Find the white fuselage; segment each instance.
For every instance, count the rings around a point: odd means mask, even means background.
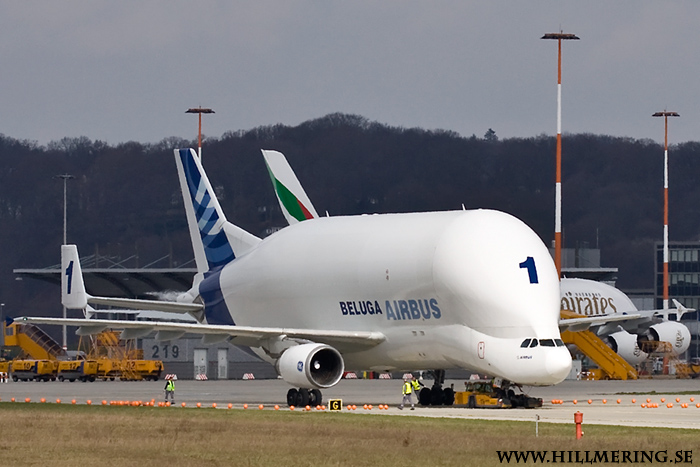
[[[321,218],[298,223],[271,235],[250,251],[225,266],[220,275],[220,286],[227,309],[236,325],[368,331],[378,331],[386,335],[386,341],[365,351],[341,350],[347,369],[402,370],[464,368],[504,378],[517,383],[543,385],[559,383],[569,373],[572,358],[565,347],[520,348],[523,339],[559,339],[559,281],[547,248],[532,230],[516,218],[497,210],[462,211]]]

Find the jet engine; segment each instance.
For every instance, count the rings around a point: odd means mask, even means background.
[[[637,336],[623,330],[621,330],[606,337],[605,340],[609,347],[626,361],[632,365],[640,363],[648,357],[647,353],[643,352],[640,348],[637,341]]]
[[[331,387],[338,383],[342,377],[344,370],[344,362],[340,353],[334,348],[324,344],[309,343],[293,346],[285,350],[277,362],[277,369],[281,377],[289,384],[303,388],[317,388],[321,389]]]
[[[644,341],[653,341],[668,342],[671,346],[672,353],[676,356],[681,354],[689,348],[691,338],[690,333],[687,327],[681,323],[674,321],[665,321],[651,326],[645,334],[639,336],[640,343]],[[653,350],[657,350],[655,347]]]

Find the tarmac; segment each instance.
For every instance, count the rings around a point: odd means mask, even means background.
[[[539,416],[539,423],[558,423],[573,424],[574,412],[582,411],[584,425],[589,424],[700,429],[700,381],[689,379],[646,379],[631,381],[566,381],[553,387],[526,387],[524,392],[531,396],[544,398],[543,407],[534,409],[469,409],[461,406],[445,407],[424,407],[417,405],[415,410],[399,410],[397,406],[402,400],[400,380],[342,380],[338,385],[323,391],[324,401],[341,398],[344,412],[363,414],[436,417],[467,419],[510,420],[535,422]],[[57,398],[65,405],[75,399],[77,404],[86,404],[88,399],[95,405],[113,401],[163,401],[165,381],[156,382],[98,381],[91,383],[71,382],[11,382],[0,385],[0,401],[9,402],[13,397],[17,403],[25,403],[26,397],[36,404],[43,397],[47,403],[56,403]],[[277,404],[281,410],[286,410],[286,393],[290,386],[282,380],[212,380],[206,381],[176,380],[175,405],[179,409],[183,402],[189,407],[195,407],[198,402],[203,407],[211,407],[214,402],[220,409],[232,404],[234,409],[242,409],[244,404],[255,410],[261,404],[269,411]],[[464,380],[449,380],[446,385],[453,385],[455,391],[464,390]],[[389,410],[378,410],[378,404],[389,404]],[[347,410],[346,405],[357,405],[357,410]],[[362,408],[367,403],[374,407],[370,410]],[[686,409],[680,404],[689,404]],[[551,401],[562,400],[561,404]],[[425,380],[428,386],[432,380]]]

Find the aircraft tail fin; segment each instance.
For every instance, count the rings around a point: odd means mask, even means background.
[[[675,299],[671,299],[676,307],[676,312],[677,316],[676,320],[680,322],[682,318],[685,313],[697,311],[693,308],[688,308],[683,305]]]
[[[285,157],[281,152],[270,150],[262,150],[268,171],[277,197],[284,215],[290,225],[305,220],[318,217],[318,214]]]
[[[62,305],[69,309],[86,309],[88,297],[85,287],[78,252],[76,245],[61,245],[61,274],[62,295],[61,297]]]
[[[197,269],[201,273],[220,268],[256,245],[261,241],[259,238],[236,226],[227,221],[209,180],[194,149],[175,149],[174,153],[187,216]]]

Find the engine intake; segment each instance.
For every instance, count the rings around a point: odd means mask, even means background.
[[[321,389],[331,387],[338,383],[342,377],[344,370],[344,362],[340,353],[334,348],[325,344],[310,343],[306,344],[296,345],[285,350],[277,362],[277,370],[281,377],[291,385],[303,388],[316,388]]]
[[[611,349],[632,365],[638,364],[645,360],[648,356],[648,354],[642,351],[639,346],[637,340],[637,336],[623,330],[607,336],[606,342]]]
[[[670,344],[672,353],[676,356],[681,354],[689,348],[691,338],[690,333],[687,327],[681,323],[673,321],[665,321],[651,326],[645,334],[639,336],[640,346],[642,341],[653,341],[666,342]],[[655,347],[653,350],[657,350]]]

